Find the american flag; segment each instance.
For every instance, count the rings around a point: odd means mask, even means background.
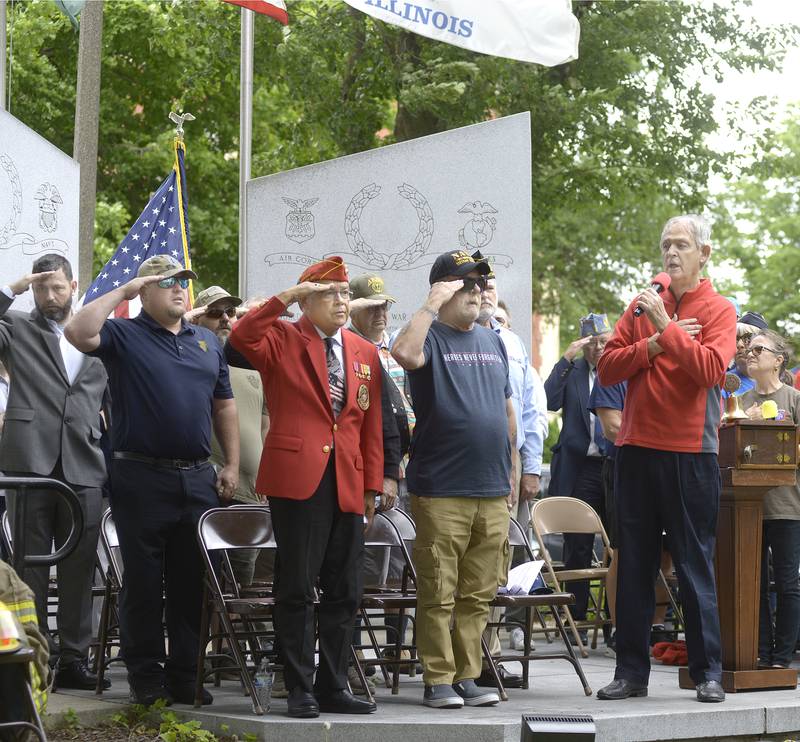
[[[186,207],[187,203],[186,182],[184,166],[184,144],[175,139],[175,162],[171,172],[158,188],[111,258],[103,267],[87,291],[83,301],[84,305],[126,283],[137,275],[138,268],[145,259],[161,254],[169,254],[187,268],[191,268],[189,249],[189,231]],[[136,316],[140,307],[138,298],[130,302],[124,302],[114,311],[117,317]]]

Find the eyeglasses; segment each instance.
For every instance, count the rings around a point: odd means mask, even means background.
[[[343,289],[339,290],[335,289],[330,289],[320,293],[320,296],[324,299],[329,301],[333,301],[337,296],[343,299],[351,299],[353,295],[353,292],[347,289]]]
[[[760,345],[750,345],[747,350],[747,355],[751,354],[757,357],[759,357],[764,350],[768,351],[776,355],[781,355],[780,352],[766,346]]]
[[[505,317],[496,315],[494,318],[497,323],[501,325],[505,326],[507,325],[507,321]]]
[[[190,279],[184,278],[169,277],[159,281],[158,284],[159,287],[165,289],[169,289],[173,287],[177,282],[182,289],[188,289]]]
[[[477,286],[482,293],[487,289],[487,278],[482,276],[478,278],[465,277],[461,279],[463,282],[463,287],[459,290],[464,292],[469,293]]]
[[[221,318],[224,313],[228,318],[232,318],[236,316],[236,307],[231,306],[224,309],[218,308],[208,309],[205,314],[205,316],[211,319],[217,319]]]

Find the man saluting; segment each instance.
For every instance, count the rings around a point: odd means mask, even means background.
[[[374,344],[343,328],[348,319],[350,297],[347,271],[341,257],[331,257],[306,268],[297,285],[276,295],[235,323],[229,341],[261,374],[270,412],[270,429],[265,442],[255,489],[269,498],[277,544],[275,624],[283,655],[290,717],[317,717],[321,711],[336,713],[371,713],[377,709],[374,703],[354,698],[347,688],[347,666],[355,616],[362,594],[363,516],[373,517],[376,495],[383,485],[383,466],[380,362]],[[314,589],[318,578],[321,591],[319,611],[319,668],[314,681]],[[278,319],[288,306],[298,301],[303,316],[295,324]]]

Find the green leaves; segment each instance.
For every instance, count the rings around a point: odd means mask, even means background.
[[[696,83],[701,73],[724,78],[729,71],[776,67],[785,48],[797,40],[797,28],[757,29],[731,9],[684,1],[574,2],[581,26],[580,59],[553,69],[480,55],[416,36],[356,12],[344,3],[289,0],[289,32],[265,17],[255,17],[253,177],[260,176],[520,111],[531,111],[533,159],[533,302],[536,309],[561,316],[564,335],[574,334],[578,318],[590,311],[622,311],[634,285],[641,285],[653,272],[659,228],[675,212],[708,209],[708,177],[731,178],[748,152],[729,155],[712,149],[708,136],[718,130],[711,97]],[[186,127],[189,206],[194,263],[202,285],[214,282],[235,290],[238,260],[239,10],[217,0],[170,1],[132,0],[105,4],[96,247],[99,265],[172,165],[170,109],[190,110],[198,119]],[[16,3],[12,112],[67,152],[72,151],[77,41],[67,19],[45,0]],[[725,253],[759,270],[770,262],[762,247],[790,244],[792,224],[774,222],[783,213],[796,215],[788,196],[756,191],[765,178],[782,177],[780,157],[769,152],[778,147],[797,173],[798,132],[794,128],[777,141],[767,129],[771,102],[759,98],[745,109],[728,112],[732,124],[740,130],[765,123],[751,182],[736,206],[747,211],[750,197],[770,214],[770,230],[730,244]]]

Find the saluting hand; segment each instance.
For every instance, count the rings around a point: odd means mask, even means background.
[[[122,286],[123,294],[123,299],[130,300],[138,296],[142,288],[147,285],[152,284],[164,279],[163,275],[138,277],[131,280]]]
[[[575,340],[568,346],[563,355],[566,360],[572,362],[579,352],[591,341],[593,336],[589,335]]]
[[[199,307],[194,307],[183,314],[183,319],[190,323],[195,324],[197,319],[201,316],[205,315],[208,309],[208,306],[203,306]]]
[[[321,293],[330,289],[329,284],[307,281],[299,284],[277,295],[277,296],[287,307],[293,303],[297,302],[315,293]]]
[[[463,286],[463,280],[457,280],[455,281],[442,281],[434,283],[431,287],[426,302],[426,306],[436,313],[440,308],[450,300]]]
[[[15,296],[25,293],[33,283],[39,283],[57,272],[52,270],[28,274],[8,285],[10,289]]]

